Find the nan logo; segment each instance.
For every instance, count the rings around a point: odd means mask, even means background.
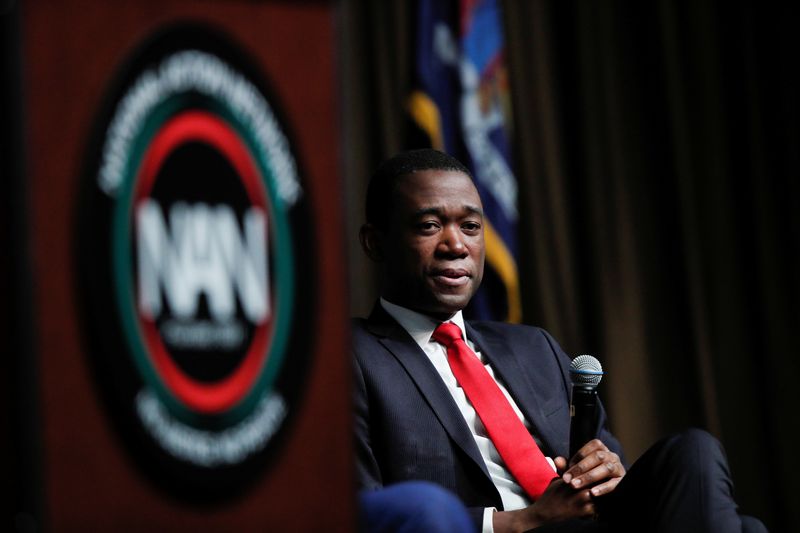
[[[80,230],[80,283],[86,311],[85,330],[99,386],[124,442],[152,477],[168,486],[188,480],[203,498],[241,486],[279,449],[277,443],[301,391],[310,353],[307,336],[297,333],[297,317],[314,318],[313,260],[305,243],[313,238],[298,166],[287,135],[257,70],[223,37],[200,27],[171,28],[152,39],[127,66],[99,124],[85,179]]]

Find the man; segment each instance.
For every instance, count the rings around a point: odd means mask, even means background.
[[[597,437],[567,461],[569,434],[569,360],[551,336],[537,328],[489,322],[465,323],[461,313],[481,283],[484,259],[483,214],[481,201],[467,169],[454,158],[430,149],[401,153],[380,166],[369,183],[366,209],[367,223],[361,228],[360,241],[367,255],[382,267],[382,298],[367,320],[354,320],[352,337],[355,362],[355,408],[358,479],[364,489],[375,489],[412,479],[431,481],[455,493],[468,508],[476,526],[486,531],[524,531],[539,527],[554,531],[598,531],[611,526],[614,530],[667,531],[741,531],[744,524],[735,510],[724,457],[715,441],[699,430],[666,440],[648,452],[626,476],[618,441],[607,431],[602,408]]]

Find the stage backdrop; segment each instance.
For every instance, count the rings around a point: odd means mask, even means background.
[[[20,15],[28,215],[31,259],[33,334],[39,410],[25,413],[40,420],[42,521],[51,530],[350,530],[354,529],[351,467],[345,276],[341,224],[335,65],[335,7],[332,2],[191,2],[182,0],[98,2],[25,2]]]

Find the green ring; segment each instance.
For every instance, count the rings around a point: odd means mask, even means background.
[[[137,319],[131,257],[131,204],[136,175],[149,142],[164,122],[179,112],[189,108],[186,95],[172,95],[160,104],[148,115],[140,132],[132,142],[132,149],[126,165],[118,198],[113,210],[111,239],[112,259],[117,302],[124,333],[133,354],[135,363],[145,383],[151,386],[170,412],[183,421],[195,425],[205,425],[212,420],[224,426],[234,424],[252,412],[257,403],[272,387],[286,355],[294,304],[295,281],[293,268],[294,258],[290,226],[285,207],[278,199],[273,168],[262,154],[254,134],[239,121],[227,103],[208,98],[209,110],[216,111],[242,137],[261,174],[274,219],[271,228],[275,237],[273,260],[277,283],[273,284],[276,302],[273,335],[264,367],[250,390],[238,404],[223,414],[212,416],[199,414],[186,407],[165,384],[153,366],[142,338]]]

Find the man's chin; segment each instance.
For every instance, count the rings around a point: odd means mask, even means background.
[[[430,290],[420,291],[407,290],[383,295],[388,301],[442,320],[446,320],[467,306],[474,293],[470,288],[463,287],[458,291],[434,291]]]
[[[472,294],[437,294],[435,297],[435,303],[431,307],[432,311],[441,316],[451,316],[463,309],[467,306],[471,298]]]

